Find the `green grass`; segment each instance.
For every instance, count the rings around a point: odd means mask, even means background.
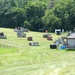
[[[12,54],[17,52],[17,49],[13,48],[0,48],[0,54]]]
[[[36,46],[29,46],[29,41],[27,41],[27,38],[17,38],[17,36],[13,29],[0,28],[0,31],[5,33],[7,35],[7,39],[0,39],[0,75],[75,75],[75,53],[74,49],[72,52],[69,48],[69,50],[59,50],[59,48],[57,49],[50,49],[49,45],[54,43],[53,42],[57,39],[59,38],[57,37],[65,36],[68,34],[66,33],[65,33],[61,35],[57,35],[53,33],[51,33],[53,37],[53,41],[49,41],[46,39],[42,37],[44,33],[37,32],[33,32],[31,31],[25,34],[28,36],[26,37],[31,36],[32,36],[34,41],[38,41],[39,42],[39,46],[35,47]]]

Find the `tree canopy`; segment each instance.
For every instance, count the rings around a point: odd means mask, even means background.
[[[38,31],[41,28],[45,28],[46,30],[46,27],[49,31],[54,32],[55,29],[58,28],[65,29],[65,31],[70,30],[72,30],[75,26],[75,19],[74,21],[75,17],[75,0],[0,0],[0,27],[15,28],[13,27],[20,26],[18,27],[22,26],[29,29],[30,30]]]

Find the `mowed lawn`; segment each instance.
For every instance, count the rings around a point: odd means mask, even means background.
[[[4,28],[0,28],[0,32],[4,32],[4,33],[7,37],[7,39],[0,39],[0,75],[75,75],[75,51],[69,50],[70,51],[64,50],[60,50],[58,46],[58,49],[50,49],[50,44],[53,44],[54,41],[62,36],[66,36],[68,34],[66,33],[65,33],[61,35],[57,35],[53,33],[49,33],[52,35],[53,39],[53,41],[50,41],[45,38],[43,38],[43,34],[44,34],[46,33],[35,32],[31,32],[33,31],[26,32],[26,36],[28,36],[26,38],[18,38],[16,34],[13,29]],[[27,41],[27,38],[29,36],[32,36],[33,37],[33,41],[35,41],[39,42],[39,46],[29,46],[29,42],[31,41]]]

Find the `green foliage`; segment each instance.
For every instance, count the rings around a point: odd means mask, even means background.
[[[39,26],[42,24],[41,19],[44,15],[44,11],[46,8],[46,7],[45,3],[41,2],[31,2],[33,3],[28,3],[27,6],[25,6],[26,13],[27,19],[26,19],[31,25],[32,26],[28,29],[33,30],[37,30],[41,27],[43,26]]]
[[[13,28],[17,26],[24,26],[30,30],[34,30],[36,31],[40,28],[47,28],[48,30],[53,32],[55,28],[64,28],[66,30],[72,30],[75,26],[75,20],[74,22],[75,16],[75,1],[73,0],[0,0],[0,26],[2,27],[6,27]]]
[[[30,25],[29,21],[24,21],[24,26],[25,28],[29,28],[30,30],[31,26],[31,23]]]
[[[67,0],[64,2],[64,0],[61,0],[60,2],[55,5],[52,9],[49,9],[46,13],[45,11],[45,15],[42,19],[44,24],[49,27],[50,27],[51,32],[52,31],[54,31],[55,28],[64,28],[66,30],[72,30],[75,26],[75,20],[74,22],[75,14],[75,10],[74,12],[75,8],[74,6],[75,6],[74,0],[71,1]],[[50,26],[48,26],[48,25],[49,25]],[[51,28],[51,26],[52,26],[52,27]],[[51,29],[52,29],[52,30],[51,30]]]
[[[62,29],[63,28],[66,30],[72,30],[73,29],[75,24],[74,19],[74,15],[75,17],[74,12],[75,8],[74,5],[75,5],[73,0],[72,1],[66,0],[68,1],[62,2],[54,7],[54,14],[58,16],[56,17],[59,17],[61,20]]]
[[[45,12],[45,16],[43,18],[42,16],[42,21],[45,25],[45,29],[46,27],[50,30],[49,31],[53,32],[55,29],[56,28],[60,28],[61,26],[60,25],[61,21],[60,23],[60,18],[59,18],[55,15],[54,14],[52,10],[48,10]]]

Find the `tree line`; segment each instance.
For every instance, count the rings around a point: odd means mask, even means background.
[[[57,28],[65,29],[65,31],[74,29],[75,25],[75,0],[0,0],[0,27],[12,28],[19,27],[24,27],[30,29],[28,30],[38,31],[40,29],[48,29],[48,31],[55,32],[53,31]]]

